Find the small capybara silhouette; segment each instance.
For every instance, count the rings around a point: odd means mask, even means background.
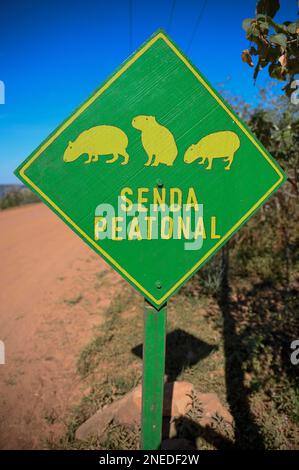
[[[240,141],[238,135],[231,131],[221,131],[212,133],[204,137],[196,144],[190,146],[185,153],[184,158],[184,162],[189,164],[201,157],[199,164],[203,164],[208,159],[208,165],[205,169],[210,170],[212,167],[213,158],[223,158],[228,164],[225,168],[225,170],[229,170],[233,161],[236,152],[240,146]]]
[[[172,166],[177,156],[178,152],[175,140],[171,132],[165,127],[159,124],[154,116],[139,115],[132,119],[132,126],[141,131],[141,139],[143,147],[148,156],[148,159],[144,166],[157,166],[160,164],[164,164],[168,166]]]
[[[70,141],[67,148],[64,153],[63,160],[66,162],[71,162],[79,158],[83,154],[87,154],[88,158],[84,163],[89,163],[98,161],[98,157],[102,155],[108,155],[112,154],[113,158],[109,160],[106,160],[106,163],[112,163],[116,161],[120,155],[125,158],[121,164],[123,165],[127,164],[129,160],[129,156],[126,150],[128,145],[128,139],[125,133],[117,127],[105,125],[102,125],[93,127],[81,133],[74,142]]]

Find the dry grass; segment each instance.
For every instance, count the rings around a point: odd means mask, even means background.
[[[289,360],[290,344],[299,325],[297,258],[293,254],[287,265],[279,261],[285,250],[284,240],[271,238],[271,219],[265,223],[261,239],[262,251],[258,238],[253,239],[250,224],[258,231],[258,217],[243,230],[244,240],[240,243],[230,242],[230,270],[227,263],[228,258],[223,251],[201,270],[168,304],[167,345],[165,372],[169,381],[184,380],[191,382],[199,392],[215,392],[234,417],[234,427],[229,427],[217,416],[213,416],[213,426],[206,430],[198,426],[200,406],[195,400],[190,414],[173,423],[178,437],[186,438],[198,449],[295,449],[299,447],[299,409],[298,376],[296,368]],[[67,434],[53,447],[66,448],[78,448],[125,449],[138,447],[139,430],[126,429],[116,423],[109,429],[104,442],[77,442],[73,436],[77,427],[98,409],[124,395],[141,381],[142,367],[143,299],[124,282],[119,293],[105,313],[105,322],[97,330],[91,342],[83,349],[77,362],[78,372],[90,391],[69,418]],[[291,226],[290,231],[295,241],[296,233]],[[268,257],[272,251],[276,256]],[[291,245],[293,252],[296,245]]]

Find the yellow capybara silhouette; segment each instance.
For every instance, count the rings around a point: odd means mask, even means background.
[[[132,126],[141,131],[141,139],[143,147],[148,156],[148,159],[144,166],[157,166],[160,164],[164,164],[168,166],[172,166],[177,156],[178,152],[175,140],[171,132],[165,127],[159,124],[154,116],[139,115],[132,119]]]
[[[117,127],[105,125],[102,125],[93,127],[81,133],[74,142],[70,141],[67,148],[64,153],[63,160],[66,162],[71,162],[79,158],[83,154],[87,154],[88,158],[85,163],[97,162],[100,155],[108,155],[112,154],[113,158],[109,160],[106,160],[106,163],[112,163],[116,161],[120,155],[124,157],[124,161],[120,164],[124,165],[127,164],[129,160],[129,156],[126,150],[128,145],[128,139],[125,133]]]
[[[184,163],[191,163],[199,158],[203,159],[198,164],[202,164],[208,159],[208,165],[205,169],[210,170],[212,167],[213,158],[224,158],[228,164],[225,168],[225,170],[229,170],[234,158],[236,152],[240,146],[240,141],[238,135],[231,131],[221,131],[212,133],[204,137],[196,144],[190,146],[185,153],[184,158]]]

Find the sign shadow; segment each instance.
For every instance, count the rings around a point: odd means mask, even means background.
[[[218,349],[218,347],[207,343],[197,338],[193,335],[181,329],[176,329],[166,335],[166,347],[165,368],[166,382],[174,382],[185,369],[194,365],[211,354],[214,351]],[[140,344],[132,348],[132,353],[141,359],[143,358],[142,351],[143,345]]]
[[[166,382],[173,384],[184,370],[188,367],[193,366],[208,356],[214,351],[219,348],[215,345],[210,344],[179,328],[172,331],[166,335],[165,379]],[[173,421],[172,417],[163,416],[163,436],[170,436],[171,425]],[[164,401],[163,408],[166,407],[166,402],[171,409],[173,398],[173,385],[167,388],[167,393],[164,392]],[[143,355],[143,345],[139,344],[131,350],[133,354],[142,359]],[[191,420],[198,433],[198,428],[202,429],[199,424]]]

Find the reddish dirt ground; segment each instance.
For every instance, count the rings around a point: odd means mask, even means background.
[[[63,419],[69,409],[80,400],[86,386],[76,371],[76,362],[83,347],[92,338],[94,327],[99,325],[103,319],[103,313],[110,303],[121,280],[119,276],[53,213],[43,204],[35,204],[29,206],[7,210],[0,213],[0,338],[5,344],[6,365],[0,365],[0,449],[25,449],[46,448],[47,439],[53,439],[64,430]]]

